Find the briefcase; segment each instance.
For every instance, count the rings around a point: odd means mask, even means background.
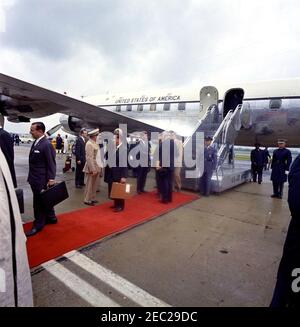
[[[115,182],[112,184],[111,195],[110,193],[110,198],[115,199],[127,199],[133,196],[133,187],[131,184],[125,183],[119,183]]]
[[[15,191],[17,199],[19,206],[20,213],[23,214],[24,212],[24,202],[23,189],[15,189]]]
[[[55,184],[47,189],[46,190],[42,190],[40,194],[40,198],[43,206],[48,209],[52,208],[56,205],[60,203],[69,197],[65,181],[63,181]]]

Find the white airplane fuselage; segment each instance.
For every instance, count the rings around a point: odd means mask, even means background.
[[[279,81],[241,85],[235,85],[218,88],[219,94],[223,95],[217,99],[219,114],[224,117],[229,109],[235,109],[236,102],[226,99],[229,90],[236,89],[241,91],[241,97],[240,101],[247,110],[248,120],[248,124],[240,129],[236,142],[237,145],[253,145],[256,141],[266,146],[275,146],[278,138],[282,138],[287,139],[289,146],[300,146],[300,80],[296,79],[288,81]],[[143,94],[141,95],[111,95],[107,94],[103,97],[97,96],[84,99],[85,101],[110,111],[117,112],[121,114],[159,128],[163,130],[172,130],[182,136],[190,136],[198,122],[204,114],[206,110],[201,104],[201,100],[199,97],[199,90],[193,93],[186,94],[180,90],[178,91]],[[230,104],[235,107],[230,108]]]

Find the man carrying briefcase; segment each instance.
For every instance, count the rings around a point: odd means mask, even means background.
[[[107,164],[105,168],[105,173],[104,180],[108,185],[108,196],[114,200],[114,204],[112,207],[115,212],[119,212],[124,210],[125,204],[125,200],[118,198],[112,198],[111,196],[112,184],[115,182],[122,183],[126,183],[127,173],[128,175],[127,160],[127,145],[121,141],[123,135],[121,129],[116,129],[114,132],[114,138],[115,146],[114,151],[116,161],[115,166]],[[122,162],[121,157],[126,157],[126,163]],[[125,140],[126,142],[126,136],[124,136]]]
[[[41,195],[41,191],[50,186],[54,185],[55,181],[56,169],[55,152],[52,146],[45,136],[45,125],[41,122],[36,122],[31,125],[30,132],[32,136],[35,140],[31,148],[29,156],[29,168],[28,181],[31,187],[33,195],[34,220],[32,229],[26,233],[26,236],[31,236],[41,231],[46,224],[54,224],[58,222],[53,208],[47,208],[42,204]]]

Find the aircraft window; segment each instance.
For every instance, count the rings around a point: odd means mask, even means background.
[[[137,111],[139,112],[143,111],[143,105],[141,104],[140,103],[137,107]]]
[[[182,102],[178,103],[178,110],[180,111],[184,111],[186,108],[186,103]]]
[[[280,99],[271,99],[270,102],[269,108],[272,109],[280,109],[282,102],[282,100]]]
[[[116,112],[121,112],[121,106],[119,105],[117,106],[116,107]]]
[[[132,105],[126,105],[126,111],[132,111]]]
[[[156,104],[151,104],[150,107],[150,111],[156,111]]]
[[[165,103],[163,107],[164,112],[165,111],[169,111],[170,109],[170,103]]]

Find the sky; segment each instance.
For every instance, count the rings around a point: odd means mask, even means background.
[[[178,0],[38,0],[0,0],[0,72],[58,92],[66,92],[77,97],[112,92],[133,92],[150,89],[169,88],[200,88],[204,85],[222,82],[252,81],[300,77],[300,49],[299,45],[300,25],[300,2],[296,0]],[[6,128],[13,131],[29,129],[28,124],[19,125],[7,123]],[[48,129],[58,122],[58,114],[45,120]]]

